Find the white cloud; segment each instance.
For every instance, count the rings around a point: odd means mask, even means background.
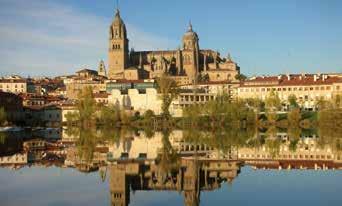
[[[100,59],[106,60],[107,56],[108,32],[108,27],[112,19],[97,16],[94,14],[83,12],[71,6],[45,0],[0,0],[1,7],[0,12],[0,75],[12,74],[13,73],[24,75],[56,75],[70,73],[81,67],[85,67],[96,68]],[[137,27],[126,22],[130,44],[136,50],[148,50],[160,48],[161,49],[176,47],[176,41],[154,35],[144,31]]]

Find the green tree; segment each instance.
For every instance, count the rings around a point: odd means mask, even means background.
[[[77,106],[79,113],[80,120],[82,124],[83,125],[87,125],[93,121],[95,116],[94,116],[96,109],[96,103],[93,96],[92,87],[89,86],[89,87],[82,88],[84,89],[79,93],[78,98]]]
[[[155,116],[154,112],[152,110],[148,110],[143,114],[143,118],[144,124],[152,124],[153,120],[154,120]]]
[[[236,79],[240,81],[243,81],[247,79],[247,76],[243,74],[238,74],[235,76],[235,80]]]
[[[179,91],[176,83],[175,80],[165,74],[164,73],[161,77],[157,78],[158,89],[161,95],[162,105],[162,117],[165,119],[169,119],[170,117],[170,115],[169,108],[172,102],[178,95]]]
[[[274,112],[280,109],[281,105],[281,101],[277,93],[273,90],[267,95],[265,102],[266,109],[270,111]]]
[[[328,109],[332,107],[331,102],[330,102],[326,100],[322,97],[317,100],[316,101],[316,106],[318,109],[319,110],[323,110]]]
[[[298,127],[302,117],[301,114],[300,109],[298,108],[294,108],[296,109],[293,109],[289,112],[287,116],[288,122],[290,127]]]
[[[2,106],[0,109],[0,126],[4,125],[7,119],[5,110]]]
[[[100,114],[99,117],[100,117],[99,121],[101,124],[109,126],[110,125],[116,125],[120,120],[120,110],[119,108],[114,106],[115,105],[111,105],[107,106],[101,106],[100,110]]]
[[[298,108],[299,106],[297,102],[297,97],[295,95],[291,94],[290,96],[289,94],[288,101],[291,109],[292,108]]]
[[[336,95],[335,95],[333,99],[333,103],[335,108],[341,108],[342,104],[342,100],[340,95],[338,94]]]

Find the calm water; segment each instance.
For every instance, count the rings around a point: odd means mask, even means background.
[[[69,132],[58,130],[50,132],[39,131],[42,135],[17,133],[7,134],[0,147],[0,195],[1,205],[165,205],[309,205],[341,205],[342,201],[341,191],[342,169],[341,152],[336,145],[336,139],[327,139],[322,143],[322,138],[314,134],[301,135],[293,148],[293,139],[285,132],[278,132],[265,138],[262,133],[250,134],[244,142],[262,138],[258,144],[233,143],[227,135],[225,141],[204,134],[199,141],[184,131],[175,131],[167,133],[156,132],[146,137],[147,133],[134,131],[121,131],[116,135],[106,138],[113,131],[79,131]]]

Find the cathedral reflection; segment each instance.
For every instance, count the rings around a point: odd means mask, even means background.
[[[110,188],[111,202],[113,206],[129,205],[130,201],[130,194],[131,190],[135,191],[140,190],[177,191],[183,194],[184,200],[184,205],[199,205],[201,191],[210,191],[220,188],[222,184],[226,182],[229,184],[236,178],[240,171],[241,161],[231,160],[199,160],[193,157],[188,158],[181,158],[178,170],[166,171],[155,161],[136,161],[130,160],[116,161],[109,165],[108,167],[110,175]]]
[[[341,138],[337,136],[333,137],[320,133],[320,137],[316,132],[299,133],[295,137],[290,133],[283,131],[261,132],[250,133],[245,131],[214,132],[184,131],[180,130],[170,131],[156,131],[151,135],[138,131],[113,131],[81,130],[73,128],[72,130],[67,130],[58,131],[59,137],[51,138],[35,134],[34,132],[8,133],[3,136],[0,146],[0,167],[18,170],[24,167],[49,167],[74,168],[83,173],[98,172],[102,181],[108,181],[111,205],[122,206],[130,205],[131,199],[131,194],[137,191],[177,191],[182,195],[185,205],[200,205],[201,192],[209,192],[218,189],[225,184],[231,184],[238,175],[243,166],[249,166],[255,169],[290,170],[294,169],[307,170],[342,170],[342,159]]]

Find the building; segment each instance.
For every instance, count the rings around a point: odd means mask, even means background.
[[[0,91],[7,92],[9,92],[17,94],[22,93],[26,93],[27,91],[27,81],[24,79],[17,77],[19,78],[1,78],[0,81]]]
[[[128,89],[137,89],[139,92],[144,93],[146,92],[146,89],[151,88],[156,88],[157,86],[155,80],[151,79],[145,79],[143,80],[108,80],[104,83],[106,83],[106,91],[107,93],[111,93],[113,89],[122,91],[120,92],[122,93],[126,93],[127,95]]]
[[[73,82],[66,84],[66,97],[69,99],[77,99],[79,94],[83,89],[87,87],[91,87],[94,93],[106,92],[106,84],[101,80],[97,80],[79,79],[73,81]]]
[[[127,32],[125,24],[121,18],[119,10],[117,10],[113,21],[109,28],[108,77],[111,79],[127,79],[132,80],[158,77],[165,73],[169,74],[182,84],[187,83],[187,84],[195,82],[199,76],[209,76],[210,81],[218,81],[235,80],[235,76],[239,73],[240,69],[236,63],[232,59],[230,55],[226,58],[222,58],[218,52],[208,49],[200,49],[199,44],[199,38],[197,34],[190,23],[186,32],[182,38],[182,47],[175,50],[145,51],[129,51],[129,41],[127,37]]]
[[[87,69],[83,69],[78,71],[77,70],[76,74],[78,77],[85,78],[89,78],[96,77],[98,76],[98,72],[94,70]]]
[[[107,75],[107,74],[104,61],[102,60],[101,59],[98,69],[98,75],[101,76],[106,77]]]
[[[314,110],[317,101],[322,99],[327,100],[331,100],[334,96],[342,94],[342,78],[337,76],[331,76],[327,74],[287,74],[289,75],[269,76],[264,76],[254,77],[242,82],[239,87],[237,92],[238,94],[238,98],[244,99],[249,98],[257,98],[265,100],[268,94],[273,91],[277,94],[283,103],[288,104],[288,97],[291,95],[295,95],[299,104],[305,109],[310,110]]]
[[[145,92],[143,93],[136,89],[128,89],[127,93],[123,93],[119,90],[113,90],[108,98],[108,103],[114,105],[116,105],[122,108],[129,110],[139,111],[140,113],[144,113],[145,111],[150,110],[154,111],[155,114],[159,114],[162,112],[161,109],[162,101],[160,97],[159,98],[160,94],[158,94],[156,89],[152,88],[147,88]],[[170,113],[173,114],[175,113],[171,107],[170,109]]]

